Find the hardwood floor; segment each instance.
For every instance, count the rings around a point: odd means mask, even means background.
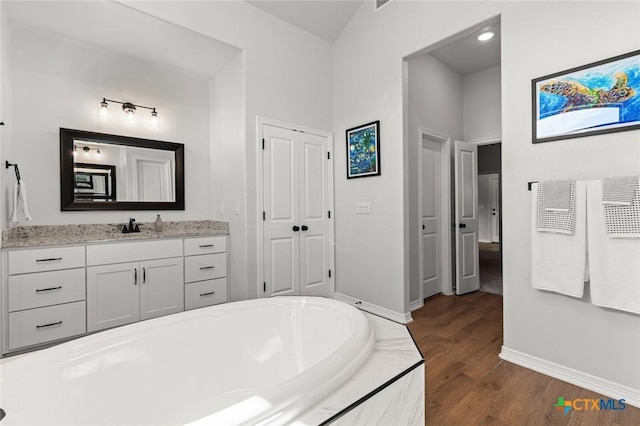
[[[438,295],[426,300],[424,307],[412,313],[414,320],[408,327],[426,359],[426,425],[551,425],[640,426],[640,409],[629,406],[624,410],[579,411],[571,410],[567,415],[553,407],[561,395],[567,400],[609,398],[499,359],[498,355],[502,344],[502,296],[478,291],[464,296],[448,296]]]

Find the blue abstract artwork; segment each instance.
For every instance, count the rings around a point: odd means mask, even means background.
[[[380,122],[377,121],[346,130],[347,144],[347,156],[348,160],[347,169],[347,178],[352,178],[376,175],[380,175],[380,141],[379,132]]]
[[[539,142],[636,129],[640,128],[640,50],[556,74],[533,80],[532,85],[534,99],[533,142]]]

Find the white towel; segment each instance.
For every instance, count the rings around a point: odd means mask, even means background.
[[[618,177],[608,177],[602,180],[603,192],[603,205],[624,205],[628,206],[632,204],[636,193],[636,189],[638,185],[638,176],[622,176]]]
[[[28,211],[26,183],[22,179],[19,184],[17,181],[14,185],[13,200],[13,210],[10,221],[13,222],[18,223],[18,211],[19,207],[22,210],[26,220],[28,221],[32,220],[32,218]]]
[[[579,298],[583,297],[584,285],[588,272],[586,266],[586,188],[584,182],[575,182],[575,232],[571,235],[560,233],[538,232],[536,220],[538,209],[537,186],[532,189],[532,203],[531,254],[532,263],[531,276],[532,288],[551,291]]]
[[[565,181],[569,184],[568,191],[560,190],[555,193],[551,191],[553,200],[551,205],[556,207],[546,208],[546,199],[549,193],[546,188],[548,182],[542,182],[537,185],[537,189],[533,189],[537,195],[536,228],[538,232],[547,232],[560,233],[572,235],[575,229],[575,216],[576,212],[575,201],[575,181]],[[564,197],[568,197],[568,209],[557,208],[562,207],[566,204],[556,202],[560,196]],[[550,181],[553,182],[561,182],[559,181]]]
[[[602,186],[600,181],[588,181],[587,186],[587,215],[590,283],[591,299],[594,305],[640,314],[640,239],[617,239],[611,238],[606,234],[602,204]]]
[[[569,212],[571,205],[571,194],[574,189],[575,181],[571,180],[552,180],[543,182],[538,186],[543,189],[543,198],[544,202],[543,206],[546,211],[552,211]]]
[[[602,208],[604,215],[604,222],[607,235],[611,238],[640,238],[640,186],[636,177],[636,180],[632,187],[634,194],[632,201],[629,205],[608,203],[602,202]],[[602,196],[604,199],[607,188],[603,181],[602,188]]]

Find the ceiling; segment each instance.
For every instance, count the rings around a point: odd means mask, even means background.
[[[250,4],[284,21],[333,44],[364,0],[301,0],[297,1],[245,0]]]
[[[4,6],[11,21],[48,33],[102,48],[121,54],[159,63],[203,77],[212,77],[240,51],[235,47],[139,12],[114,2],[80,1],[56,2],[5,1]]]
[[[484,69],[497,65],[501,63],[501,48],[500,25],[499,18],[495,18],[470,31],[466,31],[462,37],[458,37],[436,49],[428,52],[430,54],[440,61],[456,71],[463,76],[469,75]],[[490,28],[496,32],[496,36],[485,42],[476,41],[476,37],[482,30]]]

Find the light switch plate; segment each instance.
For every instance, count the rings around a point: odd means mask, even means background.
[[[355,204],[355,213],[358,214],[371,214],[371,203],[369,202],[358,202],[356,203]]]

